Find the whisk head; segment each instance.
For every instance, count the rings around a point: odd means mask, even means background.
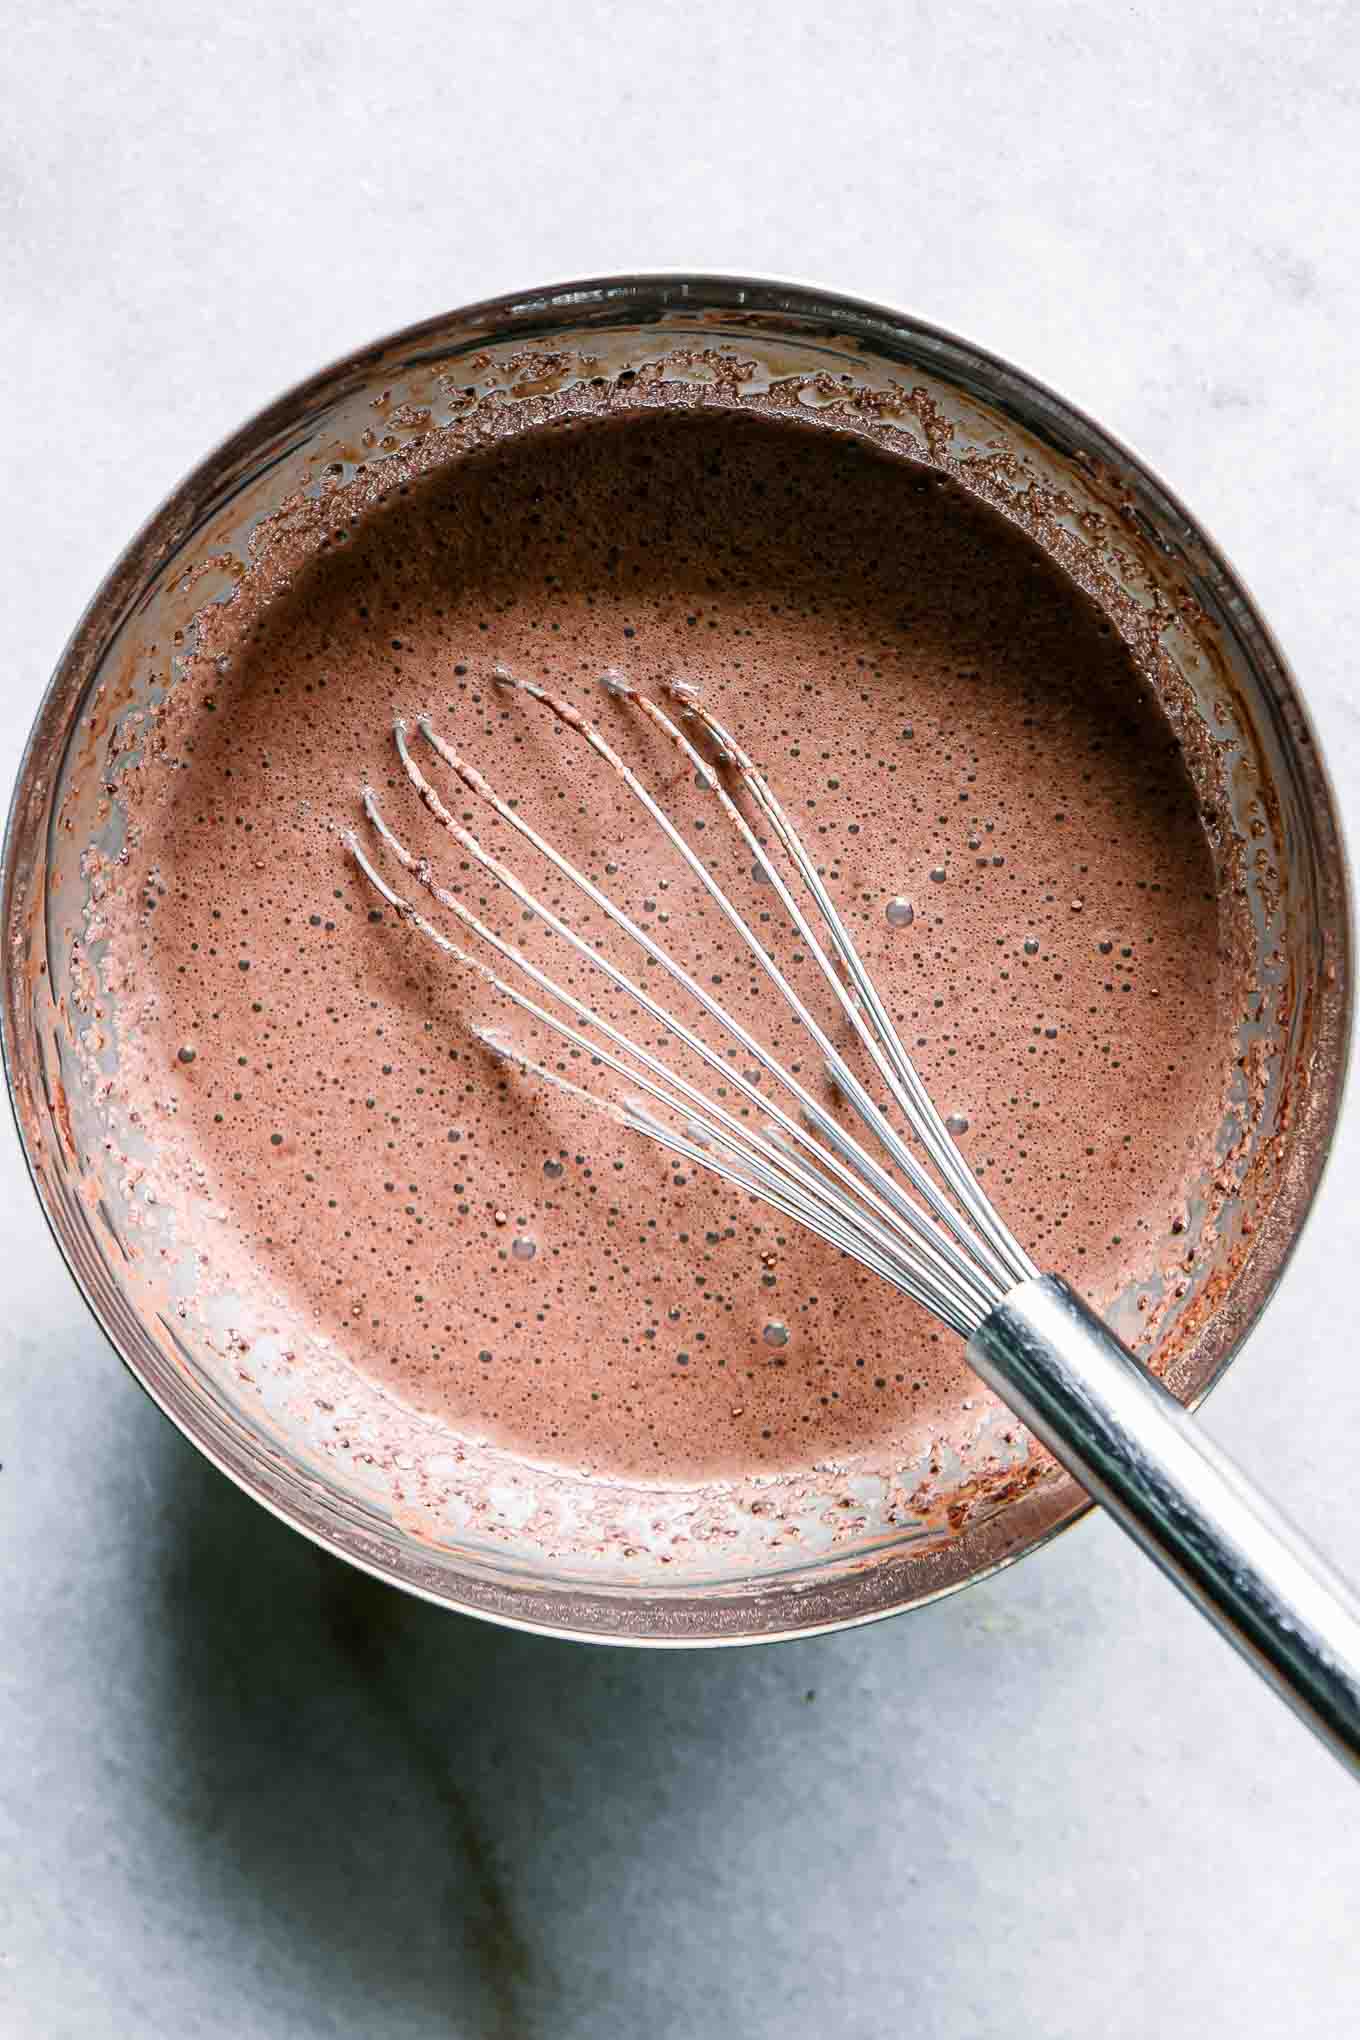
[[[800,959],[811,963],[854,1042],[848,1055],[798,990],[770,940],[759,937],[713,869],[655,792],[576,703],[498,666],[492,684],[527,711],[551,717],[646,817],[718,912],[806,1038],[833,1098],[830,1104],[804,1081],[802,1059],[783,1060],[643,924],[538,830],[426,716],[394,721],[394,744],[403,774],[450,845],[559,945],[568,974],[579,976],[573,958],[662,1031],[654,1043],[609,1016],[603,999],[584,996],[481,915],[433,860],[412,853],[370,787],[361,797],[368,831],[347,833],[345,845],[365,879],[387,906],[451,961],[477,974],[503,1001],[568,1046],[568,1059],[557,1067],[531,1054],[507,1029],[478,1028],[484,1046],[534,1080],[562,1089],[675,1156],[754,1195],[848,1254],[967,1338],[1013,1286],[1038,1272],[986,1197],[926,1089],[817,867],[757,765],[690,684],[674,680],[657,701],[612,669],[600,685],[624,714],[646,723],[682,758],[779,912],[760,915],[762,927],[783,915]],[[443,796],[459,785],[565,885],[574,910],[570,921],[454,814]],[[599,935],[606,923],[644,960],[641,976],[618,962]],[[668,984],[664,998],[649,988],[658,971]]]

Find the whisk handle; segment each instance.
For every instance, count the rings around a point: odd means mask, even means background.
[[[968,1342],[969,1360],[983,1378],[1354,1774],[1360,1774],[1360,1603],[1350,1588],[1203,1433],[1198,1423],[1063,1280],[1047,1275],[1018,1285],[998,1304]]]

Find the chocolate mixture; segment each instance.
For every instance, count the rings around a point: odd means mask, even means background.
[[[1098,608],[1026,537],[953,483],[854,438],[763,418],[661,412],[516,435],[389,493],[262,604],[247,592],[215,611],[164,716],[162,759],[149,769],[113,943],[149,1000],[121,1018],[127,1059],[198,1167],[225,1245],[383,1390],[526,1458],[605,1476],[684,1481],[863,1457],[906,1463],[985,1399],[955,1339],[872,1277],[740,1193],[672,1162],[612,1122],[494,1062],[470,1029],[507,1021],[502,1002],[375,902],[342,848],[368,784],[394,827],[474,908],[587,997],[600,988],[466,860],[415,801],[392,752],[392,716],[422,713],[812,1084],[821,1082],[807,1042],[653,829],[566,731],[490,682],[496,662],[570,695],[639,766],[791,971],[797,942],[693,772],[597,684],[609,666],[650,691],[677,677],[695,684],[755,754],[823,869],[909,1049],[987,1190],[1041,1265],[1061,1269],[1101,1306],[1164,1269],[1224,1113],[1236,1025],[1213,865],[1176,744],[1131,657]],[[455,813],[573,920],[578,903],[425,752],[421,761]],[[637,952],[609,938],[610,954],[663,992]],[[615,995],[610,1013],[653,1040],[656,1032]],[[519,1021],[515,1036],[544,1060],[559,1057]]]

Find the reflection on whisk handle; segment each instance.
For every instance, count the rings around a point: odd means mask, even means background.
[[[1360,1603],[1349,1587],[1202,1432],[1198,1423],[1060,1278],[1046,1276],[1019,1284],[1006,1295],[967,1342],[972,1366],[1348,1767],[1360,1774]]]

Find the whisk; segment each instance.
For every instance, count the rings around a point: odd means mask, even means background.
[[[506,1031],[477,1029],[486,1046],[531,1079],[565,1090],[649,1142],[759,1198],[878,1275],[964,1339],[970,1365],[1336,1753],[1360,1772],[1360,1607],[1349,1588],[1204,1435],[1194,1419],[1059,1275],[1042,1274],[986,1196],[926,1089],[813,859],[756,763],[693,686],[672,681],[658,701],[612,671],[600,683],[620,708],[642,719],[679,754],[762,880],[841,1015],[878,1095],[840,1049],[666,807],[592,720],[562,694],[497,667],[494,686],[568,730],[644,811],[798,1022],[833,1096],[831,1106],[750,1030],[641,923],[554,846],[426,717],[393,724],[399,765],[427,811],[465,858],[661,1031],[648,1046],[483,918],[400,838],[371,787],[362,794],[367,833],[347,832],[346,847],[369,885],[400,919],[572,1052],[556,1066],[536,1059]],[[663,998],[556,910],[451,812],[424,764],[445,784],[449,775],[646,958],[645,974],[670,986]],[[378,867],[390,861],[431,904],[426,913]]]

